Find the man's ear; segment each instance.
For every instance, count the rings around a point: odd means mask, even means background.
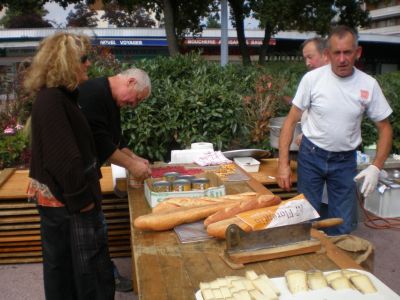
[[[359,45],[356,51],[356,59],[359,60],[361,56],[362,52],[362,47],[360,46]]]
[[[132,77],[128,78],[128,79],[127,83],[128,81],[128,85],[132,84],[136,84],[137,82],[136,78]]]

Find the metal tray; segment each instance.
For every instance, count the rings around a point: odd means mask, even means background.
[[[271,154],[269,151],[260,149],[241,149],[237,150],[233,150],[222,152],[223,155],[229,159],[232,159],[236,157],[252,157],[256,159],[266,158],[271,156]]]

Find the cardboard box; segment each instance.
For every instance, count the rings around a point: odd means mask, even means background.
[[[194,198],[199,197],[220,197],[226,194],[224,185],[220,178],[216,174],[212,173],[202,173],[200,174],[196,174],[196,177],[207,177],[210,181],[210,187],[205,190],[195,190],[183,192],[154,192],[152,189],[152,183],[155,181],[162,180],[162,178],[152,178],[145,180],[144,188],[145,197],[151,208],[155,206],[167,198],[176,197],[190,197]]]
[[[237,157],[235,158],[234,159],[235,163],[239,165],[239,166],[247,172],[258,172],[259,170],[260,162],[255,159],[251,157]]]

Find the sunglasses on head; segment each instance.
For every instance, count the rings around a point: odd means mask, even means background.
[[[81,56],[80,60],[82,64],[87,62],[88,60],[88,55],[84,55],[82,56]]]

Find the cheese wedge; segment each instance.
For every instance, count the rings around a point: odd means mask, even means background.
[[[308,290],[307,281],[307,273],[301,270],[290,270],[285,273],[285,276],[286,280],[288,287],[288,288],[292,294],[295,294],[300,292],[304,292]]]
[[[278,296],[274,291],[270,285],[265,282],[266,281],[261,278],[258,278],[252,281],[253,284],[257,289],[258,290],[269,299],[273,300],[274,299],[278,299]]]
[[[335,271],[337,272],[332,272],[326,275],[325,276],[326,279],[329,284],[330,284],[331,281],[339,277],[342,277],[343,275],[341,271]]]
[[[327,280],[326,280],[324,275],[321,271],[317,270],[312,270],[314,271],[308,271],[307,274],[307,280],[308,286],[311,290],[315,290],[322,289],[328,287],[328,285]]]
[[[351,289],[353,288],[348,278],[344,276],[342,276],[334,279],[329,282],[330,285],[333,289],[338,290]]]
[[[355,287],[362,293],[365,294],[376,293],[377,291],[376,287],[374,285],[368,276],[364,274],[359,274],[361,275],[357,275],[350,277],[350,280]]]

